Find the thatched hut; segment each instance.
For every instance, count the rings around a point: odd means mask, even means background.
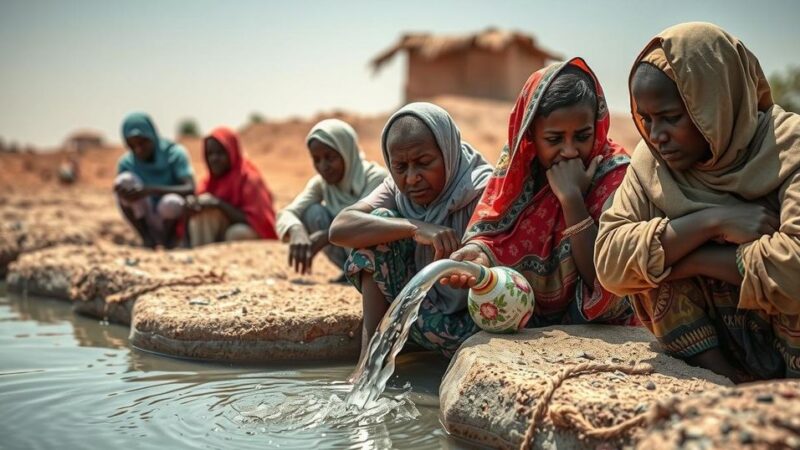
[[[441,95],[455,95],[513,101],[530,74],[552,61],[562,60],[561,56],[539,47],[534,37],[518,32],[490,28],[480,32],[467,35],[449,36],[424,33],[410,33],[403,35],[397,43],[375,57],[370,63],[376,72],[392,59],[397,53],[404,52],[408,54],[408,72],[405,90],[406,101],[413,101]]]

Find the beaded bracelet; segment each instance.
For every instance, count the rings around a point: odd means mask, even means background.
[[[578,223],[571,226],[565,229],[562,233],[562,239],[569,238],[582,232],[594,225],[594,221],[592,217],[587,217],[587,218]]]

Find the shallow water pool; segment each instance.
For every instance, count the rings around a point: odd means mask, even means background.
[[[439,423],[437,389],[448,362],[430,353],[409,353],[398,357],[398,371],[389,382],[387,396],[402,398],[410,382],[411,393],[406,396],[413,402],[385,416],[379,423],[332,425],[310,420],[314,416],[290,417],[291,404],[303,403],[303,408],[320,408],[306,396],[309,391],[341,396],[349,387],[341,383],[355,363],[308,364],[288,366],[247,366],[179,360],[132,349],[128,343],[128,328],[73,314],[68,302],[8,295],[0,283],[0,448],[188,448],[417,449],[458,449],[471,447],[448,436]]]

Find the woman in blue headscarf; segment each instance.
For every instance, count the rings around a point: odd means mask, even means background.
[[[118,162],[118,174],[114,183],[114,190],[121,210],[126,218],[138,232],[146,247],[162,246],[169,248],[174,247],[176,242],[176,227],[183,214],[185,202],[184,197],[194,193],[193,171],[187,151],[180,145],[160,137],[149,116],[142,113],[132,113],[127,116],[123,123],[122,134],[129,151],[122,155]]]

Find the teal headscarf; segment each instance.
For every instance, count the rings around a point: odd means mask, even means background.
[[[187,152],[181,145],[160,137],[150,117],[143,113],[136,112],[128,115],[123,122],[122,131],[123,140],[133,137],[143,137],[153,142],[155,147],[153,160],[149,162],[138,160],[131,151],[126,152],[120,159],[118,163],[118,173],[129,171],[140,177],[145,185],[176,185],[181,184],[181,179],[193,176],[193,172]]]

